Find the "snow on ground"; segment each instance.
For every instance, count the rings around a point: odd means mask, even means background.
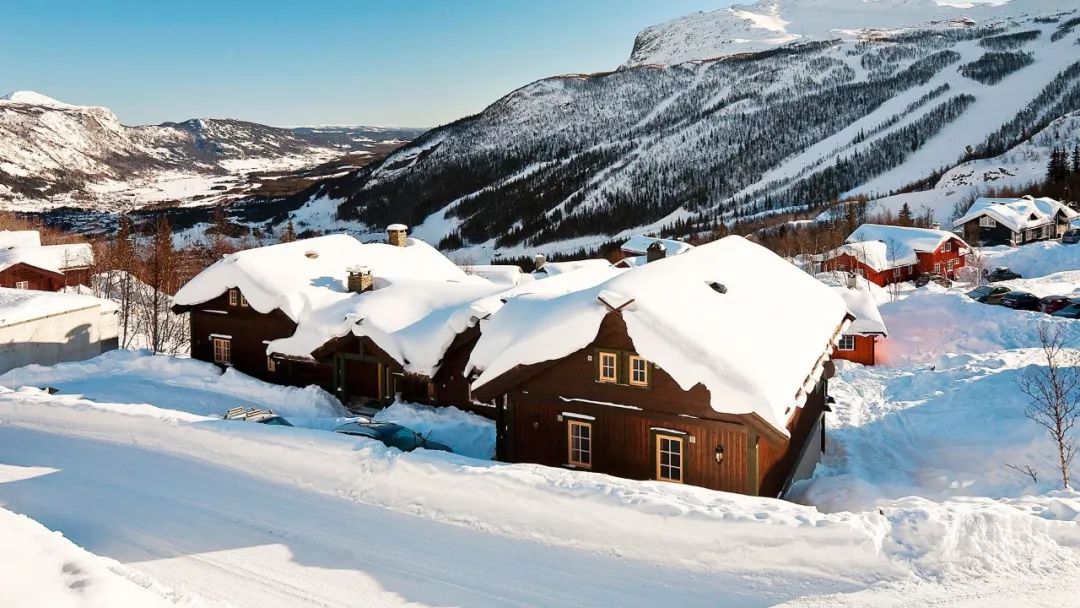
[[[981,249],[984,268],[991,269],[1000,266],[1006,266],[1026,277],[1041,277],[1054,273],[1080,269],[1080,245],[1066,245],[1056,241],[1044,241],[1016,247],[1003,246],[991,247]]]
[[[0,604],[6,608],[80,608],[155,607],[185,605],[203,605],[194,598],[181,595],[160,586],[148,577],[109,559],[98,557],[75,545],[58,532],[53,532],[28,517],[0,508],[0,590]],[[25,468],[0,466],[0,484],[55,472],[51,470],[34,470],[28,475],[5,479],[5,471]]]
[[[489,460],[494,457],[495,445],[495,427],[493,422],[481,416],[452,407],[432,407],[402,402],[397,402],[375,414],[372,420],[398,423],[432,440],[449,446],[455,453],[474,458]]]
[[[295,416],[301,418],[344,416],[348,413],[333,396],[317,387],[296,388],[267,384],[230,368],[223,372],[215,365],[197,360],[150,354],[146,351],[115,350],[88,361],[64,363],[51,367],[34,365],[11,371],[0,377],[0,385],[11,388],[26,386],[55,388],[66,394],[77,394],[94,401],[118,404],[148,404],[161,408],[205,416],[220,416],[230,408],[239,406],[269,408],[286,417]]]

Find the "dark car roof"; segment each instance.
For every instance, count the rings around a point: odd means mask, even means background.
[[[1004,297],[1011,298],[1022,298],[1020,297],[1029,298],[1035,298],[1036,296],[1032,293],[1019,290],[1014,290],[1008,292]]]
[[[1054,295],[1045,296],[1040,299],[1043,301],[1072,301],[1072,298],[1068,296]]]

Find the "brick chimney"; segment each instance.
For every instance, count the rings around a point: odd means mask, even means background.
[[[649,263],[662,259],[666,257],[666,247],[658,241],[655,241],[646,248],[646,261]]]
[[[546,263],[546,256],[543,254],[536,254],[534,257],[534,271],[541,271]]]
[[[373,274],[371,269],[366,266],[354,266],[347,268],[347,288],[350,292],[361,293],[373,290]]]
[[[387,243],[393,246],[404,247],[407,245],[407,233],[408,227],[403,224],[392,224],[386,227],[387,235]]]

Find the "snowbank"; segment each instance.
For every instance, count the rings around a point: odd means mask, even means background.
[[[490,460],[494,456],[495,446],[495,427],[494,422],[478,415],[460,410],[454,407],[432,407],[402,402],[396,402],[373,416],[375,421],[395,422],[427,437],[432,440],[449,446],[455,453],[474,458]]]
[[[51,531],[32,519],[0,508],[0,594],[0,604],[6,608],[93,608],[142,607],[151,608],[161,606],[191,605],[191,598],[184,598],[112,560],[100,557],[88,552],[65,539],[60,533]]]
[[[1080,269],[1080,245],[1064,245],[1057,241],[1043,241],[1015,247],[1001,246],[980,249],[983,259],[983,266],[988,269],[1000,266],[1006,266],[1028,278],[1042,277],[1053,273]]]
[[[137,405],[147,404],[203,416],[219,416],[232,407],[240,406],[269,408],[284,416],[311,417],[345,416],[347,412],[336,398],[315,385],[301,388],[266,383],[229,368],[224,373],[215,365],[191,359],[152,354],[147,351],[116,350],[86,361],[65,363],[50,367],[35,365],[13,370],[0,377],[0,384],[9,388],[28,386],[57,388],[63,393],[78,394],[99,402]]]

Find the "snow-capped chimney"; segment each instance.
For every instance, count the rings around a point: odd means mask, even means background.
[[[941,227],[940,223],[936,222],[934,222],[931,224],[931,228],[935,230],[939,230],[942,228]]]
[[[407,233],[408,227],[403,224],[392,224],[386,227],[387,233],[387,243],[393,246],[404,247],[407,245]]]
[[[646,261],[649,263],[662,259],[666,256],[666,248],[662,243],[655,241],[646,248]]]
[[[857,274],[853,272],[848,272],[846,276],[846,285],[849,289],[853,289],[857,288],[858,284],[857,279]]]
[[[536,254],[534,257],[534,271],[541,271],[546,263],[546,256],[543,254]]]
[[[371,269],[366,266],[354,266],[348,268],[347,287],[350,292],[361,293],[373,290],[373,274]]]

